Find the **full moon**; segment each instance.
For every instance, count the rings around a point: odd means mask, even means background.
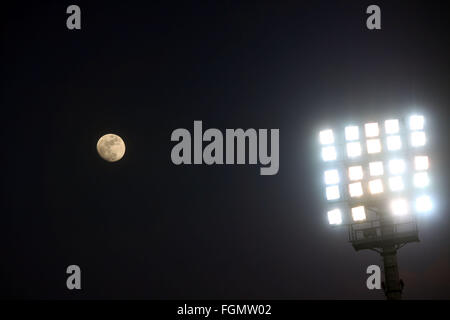
[[[99,139],[97,143],[97,150],[99,155],[105,160],[109,162],[115,162],[121,159],[125,153],[125,144],[121,137],[117,135],[113,134],[106,134]]]

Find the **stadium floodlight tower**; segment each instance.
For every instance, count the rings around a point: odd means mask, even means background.
[[[361,124],[352,124],[339,128],[322,130],[319,134],[319,139],[323,168],[324,198],[326,203],[328,220],[331,226],[348,226],[349,240],[356,251],[368,249],[378,252],[382,257],[384,265],[384,280],[383,287],[387,299],[401,299],[403,281],[399,278],[396,251],[409,242],[419,242],[417,223],[417,214],[432,210],[432,202],[427,190],[430,184],[429,169],[430,164],[426,149],[427,141],[425,131],[425,118],[421,115],[415,114],[403,119],[395,118],[368,122]]]

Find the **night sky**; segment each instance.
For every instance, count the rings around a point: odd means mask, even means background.
[[[400,274],[405,283],[404,298],[450,298],[449,137],[450,75],[449,14],[444,1],[211,1],[185,2],[37,1],[2,6],[2,65],[1,138],[2,177],[0,237],[0,283],[1,297],[35,299],[219,299],[223,298],[272,299],[384,299],[383,291],[366,289],[366,266],[383,263],[379,255],[371,251],[356,252],[348,242],[347,230],[329,228],[322,196],[322,173],[317,151],[317,133],[323,127],[376,116],[407,115],[419,109],[427,118],[435,207],[434,213],[419,219],[420,243],[407,244],[398,254]],[[171,161],[171,132],[179,127],[193,131],[194,120],[203,120],[203,128],[253,128],[280,129],[280,169],[276,176],[260,176],[259,165],[174,165]],[[97,155],[96,144],[101,135],[112,132],[122,136],[127,148],[124,159],[110,164]],[[66,268],[73,263],[82,269],[82,291],[66,290]],[[366,7],[372,3],[381,6],[382,30],[371,31],[366,28]],[[66,8],[73,3],[81,6],[82,30],[66,29]]]

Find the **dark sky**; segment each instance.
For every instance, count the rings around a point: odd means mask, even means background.
[[[426,113],[434,176],[433,191],[437,210],[419,221],[421,243],[409,244],[398,252],[399,266],[405,283],[404,298],[450,298],[450,228],[448,193],[450,72],[449,19],[445,1],[375,1],[382,9],[382,31],[369,31],[365,26],[367,6],[374,1],[217,1],[185,2],[77,1],[82,10],[82,30],[70,32],[66,27],[68,1],[2,4],[2,96],[1,109],[2,161],[0,289],[2,297],[25,298],[131,298],[162,299],[166,298],[383,299],[383,292],[366,290],[366,266],[382,263],[380,257],[372,251],[355,252],[348,242],[347,231],[330,229],[321,197],[321,167],[317,160],[317,130],[325,123],[341,124],[350,119],[395,114],[407,115],[415,109]],[[193,129],[193,120],[202,120],[205,128],[280,128],[280,170],[276,176],[260,176],[259,165],[224,166],[174,166],[170,159],[172,130],[179,128]],[[124,158],[115,164],[107,163],[96,153],[96,142],[100,136],[111,131],[123,137],[128,148]],[[66,266],[77,263],[82,269],[82,292],[66,290]]]

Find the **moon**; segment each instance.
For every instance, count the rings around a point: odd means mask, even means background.
[[[109,162],[115,162],[119,160],[124,156],[125,152],[125,144],[121,137],[117,135],[113,134],[105,134],[98,140],[97,145],[97,150],[100,157]]]

